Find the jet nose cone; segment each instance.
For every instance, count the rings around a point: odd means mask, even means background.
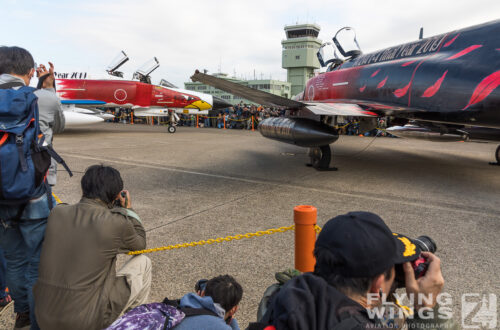
[[[233,105],[224,100],[218,97],[214,96],[213,97],[213,105],[212,109],[215,110],[227,108],[232,106]]]

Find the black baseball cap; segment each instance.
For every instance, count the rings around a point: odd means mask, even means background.
[[[381,274],[394,265],[416,260],[420,254],[420,249],[411,239],[403,235],[393,233],[379,216],[370,212],[350,212],[331,219],[325,224],[316,241],[316,247],[326,248],[337,256],[340,260],[339,265],[335,269],[341,276],[356,278],[363,277],[368,278]]]

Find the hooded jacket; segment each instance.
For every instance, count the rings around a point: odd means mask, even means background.
[[[290,280],[283,286],[273,299],[270,306],[261,323],[257,323],[253,329],[260,329],[271,323],[278,330],[286,329],[299,330],[347,329],[352,330],[373,329],[386,330],[395,328],[385,321],[386,326],[375,316],[370,317],[366,309],[330,285],[322,278],[311,273],[306,273]],[[414,317],[406,319],[407,329],[449,329],[456,330],[460,329],[453,319],[439,318],[439,305],[436,305],[432,310],[425,313],[425,317],[421,318],[418,314]]]
[[[363,307],[340,292],[330,285],[322,278],[310,273],[307,273],[289,280],[281,289],[272,301],[268,312],[264,317],[266,323],[274,325],[277,329],[306,330],[313,330],[334,329],[342,320],[352,316],[356,318],[359,324],[368,323],[369,321],[366,311]],[[361,325],[352,329],[365,329]]]
[[[213,302],[212,298],[208,296],[202,297],[194,293],[188,293],[181,298],[179,306],[181,307],[196,308],[203,308],[212,311],[219,315],[219,317],[208,315],[202,315],[192,316],[184,318],[180,324],[175,327],[175,330],[204,329],[205,330],[239,330],[239,325],[234,317],[229,325],[224,321],[225,311],[219,304]]]

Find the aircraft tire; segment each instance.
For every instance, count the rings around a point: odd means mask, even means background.
[[[176,128],[175,126],[169,125],[167,129],[169,133],[173,133],[172,134],[176,132]]]
[[[325,145],[325,146],[316,147],[310,149],[309,153],[311,164],[315,169],[322,170],[329,169],[330,164],[331,160],[331,150],[329,145]]]

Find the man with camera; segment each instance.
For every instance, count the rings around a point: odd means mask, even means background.
[[[202,309],[209,312],[184,318],[174,329],[178,330],[203,329],[240,330],[238,323],[234,317],[234,315],[238,309],[238,305],[242,298],[243,290],[240,284],[231,275],[221,275],[208,280],[200,280],[195,287],[196,293],[189,293],[183,296],[180,300],[179,306],[181,310],[186,309]]]
[[[143,255],[132,257],[120,270],[116,271],[116,258],[119,253],[144,249],[146,245],[146,234],[141,220],[131,207],[131,200],[129,192],[123,189],[123,182],[119,172],[110,166],[94,165],[87,169],[81,181],[82,199],[76,205],[59,205],[53,209],[48,220],[40,261],[38,280],[34,288],[36,318],[41,328],[54,330],[63,329],[102,329],[111,324],[120,314],[128,309],[145,303],[149,293],[151,282],[151,260]]]
[[[259,324],[253,324],[252,329],[264,328],[267,324],[272,326],[267,329],[361,329],[374,328],[378,329],[403,328],[444,328],[444,323],[450,321],[440,317],[436,301],[444,285],[444,281],[440,267],[440,259],[432,253],[436,248],[431,239],[422,236],[419,241],[410,239],[402,235],[392,233],[380,217],[370,212],[351,212],[335,217],[327,222],[317,239],[314,252],[316,263],[314,272],[301,275],[289,280],[273,298],[267,312]],[[390,298],[398,287],[405,287],[408,297],[413,300],[413,314],[398,313],[398,310],[404,310],[395,299]],[[386,307],[385,313],[373,313],[378,309]],[[446,329],[453,329],[452,324],[448,323]]]

